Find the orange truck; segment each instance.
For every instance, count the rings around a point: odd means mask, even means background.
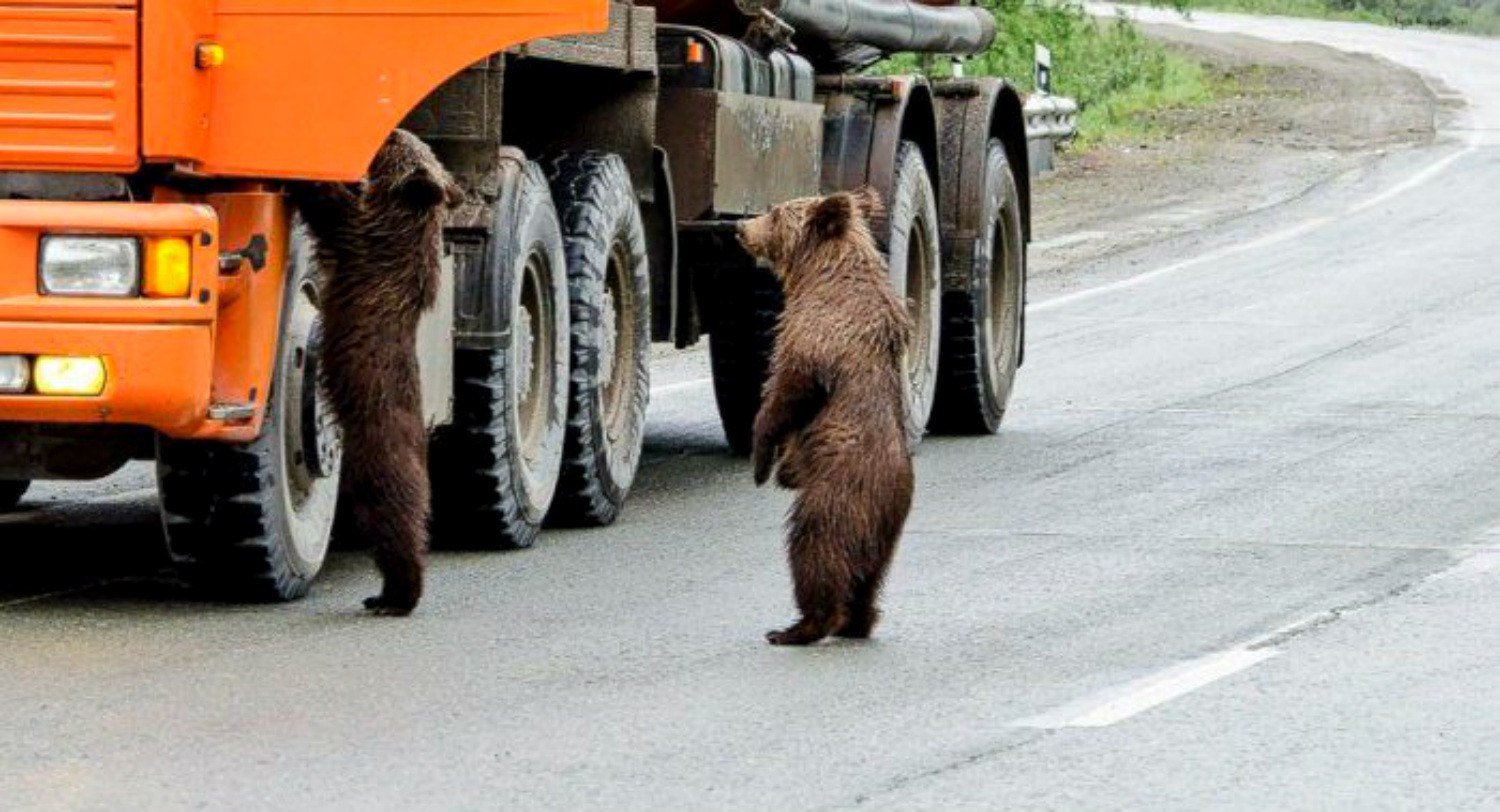
[[[652,341],[687,347],[707,336],[720,415],[731,448],[746,451],[781,298],[773,279],[734,244],[734,223],[784,199],[870,185],[885,196],[888,212],[874,226],[919,329],[907,362],[910,433],[997,431],[1022,354],[1029,181],[1023,98],[1003,80],[869,75],[864,69],[891,52],[967,55],[990,45],[995,21],[980,7],[900,0],[0,0],[0,511],[14,507],[33,480],[97,480],[138,459],[156,463],[167,546],[185,581],[211,595],[234,600],[289,600],[305,594],[323,564],[338,517],[341,446],[319,391],[318,275],[287,192],[301,182],[358,180],[387,134],[401,126],[428,140],[468,192],[446,231],[443,296],[423,323],[420,348],[434,487],[433,543],[486,548],[529,547],[544,524],[604,525],[619,515],[641,459]]]

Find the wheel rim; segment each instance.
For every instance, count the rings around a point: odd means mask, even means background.
[[[630,278],[631,262],[629,247],[622,242],[616,242],[610,253],[605,281],[604,300],[601,307],[601,341],[599,375],[603,423],[609,444],[613,446],[629,435],[630,425],[634,361],[638,348],[632,315],[636,304]]]
[[[1020,298],[1019,285],[1020,269],[1011,248],[1005,225],[1008,213],[1003,208],[999,208],[991,239],[990,273],[988,280],[988,312],[983,327],[989,352],[987,359],[992,390],[996,396],[1002,395],[1004,385],[1017,352]]]
[[[934,302],[933,262],[935,258],[929,255],[930,236],[926,222],[920,217],[914,220],[907,238],[905,294],[914,328],[906,356],[906,365],[911,391],[915,394],[916,405],[920,405],[929,388],[932,371],[931,353],[934,331],[931,315]]]
[[[294,294],[287,315],[287,326],[284,337],[287,347],[280,360],[279,389],[271,406],[275,425],[281,428],[284,477],[280,477],[290,552],[300,574],[310,575],[318,570],[326,556],[337,503],[342,446],[336,422],[318,386],[316,375],[318,348],[315,339],[319,329],[316,286],[309,280],[302,282]]]
[[[529,470],[534,468],[549,446],[547,438],[556,387],[555,373],[557,364],[555,323],[557,303],[554,299],[550,282],[552,272],[551,263],[544,250],[535,249],[528,257],[522,279],[518,317],[516,323],[514,357],[514,387],[521,453]]]

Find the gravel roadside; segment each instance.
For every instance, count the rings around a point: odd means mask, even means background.
[[[1348,53],[1312,43],[1283,44],[1237,35],[1211,34],[1168,25],[1144,25],[1143,31],[1197,62],[1231,92],[1204,106],[1157,113],[1159,137],[1062,155],[1058,170],[1039,179],[1034,186],[1034,239],[1030,255],[1032,275],[1048,275],[1060,282],[1097,259],[1220,223],[1294,199],[1324,181],[1387,152],[1431,142],[1441,110],[1435,91],[1416,73],[1375,57]]]

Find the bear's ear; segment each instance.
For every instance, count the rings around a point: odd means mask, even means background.
[[[345,219],[359,205],[369,185],[365,179],[352,183],[307,182],[293,184],[290,189],[291,202],[306,219],[324,221]]]
[[[871,186],[865,185],[851,193],[856,205],[859,214],[868,220],[884,215],[885,207],[880,194]]]
[[[846,233],[855,214],[855,200],[849,193],[837,193],[817,202],[809,215],[808,222],[810,229],[822,239],[835,239],[841,237]]]
[[[397,183],[394,192],[406,203],[414,208],[425,209],[441,206],[455,206],[464,199],[462,189],[442,171],[436,173],[427,167],[417,167]]]

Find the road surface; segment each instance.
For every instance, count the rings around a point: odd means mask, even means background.
[[[95,489],[42,489],[30,512],[0,519],[9,564],[0,578],[0,795],[6,808],[333,808],[337,809],[496,808],[1494,808],[1500,804],[1500,194],[1500,42],[1437,34],[1199,14],[1195,25],[1283,39],[1308,38],[1409,64],[1467,103],[1431,147],[1396,152],[1280,208],[1091,266],[1064,289],[1034,288],[1027,363],[1004,433],[992,439],[929,439],[918,456],[919,496],[874,642],[773,650],[760,636],[792,615],[778,527],[786,496],[750,488],[747,466],[724,455],[698,357],[675,360],[659,369],[646,468],[624,521],[604,531],[547,534],[537,549],[516,555],[437,555],[430,601],[408,622],[365,618],[355,608],[376,582],[362,556],[340,555],[311,600],[282,608],[206,606],[186,602],[154,575],[155,506],[140,468]]]

